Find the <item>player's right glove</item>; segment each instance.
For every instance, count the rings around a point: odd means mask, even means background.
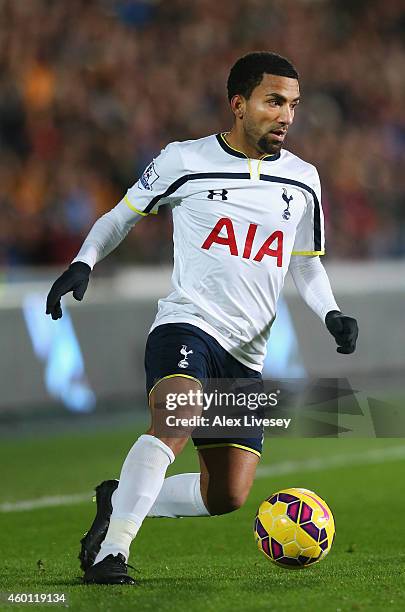
[[[83,262],[74,262],[69,267],[53,284],[47,298],[46,310],[46,314],[50,314],[54,320],[62,318],[61,297],[67,293],[73,290],[73,296],[76,300],[81,301],[86,291],[88,285],[91,269],[89,265]]]
[[[334,337],[338,346],[336,350],[338,353],[345,354],[350,354],[355,351],[358,334],[358,325],[356,319],[345,315],[338,311],[329,311],[325,318],[325,323],[329,331]]]

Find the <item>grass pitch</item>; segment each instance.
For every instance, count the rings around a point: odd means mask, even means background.
[[[405,610],[405,537],[403,476],[405,465],[405,441],[336,439],[267,440],[258,478],[245,507],[232,514],[215,518],[147,519],[132,548],[130,563],[139,570],[132,574],[139,580],[139,587],[89,586],[81,584],[78,560],[79,540],[92,520],[95,506],[91,501],[91,490],[104,478],[117,477],[123,458],[138,433],[126,430],[91,434],[76,434],[57,438],[3,442],[0,451],[2,470],[1,503],[89,492],[88,502],[18,511],[2,512],[0,590],[4,593],[66,593],[68,609],[80,611],[144,610],[205,612],[210,611],[307,610],[312,611]],[[336,520],[337,534],[332,551],[323,562],[301,571],[284,570],[273,566],[257,549],[253,537],[252,525],[257,505],[274,491],[291,486],[300,486],[315,490],[331,507]],[[168,473],[197,470],[198,461],[190,444]],[[7,604],[3,593],[0,609],[26,610],[28,604]],[[50,605],[30,604],[37,609],[49,609]]]

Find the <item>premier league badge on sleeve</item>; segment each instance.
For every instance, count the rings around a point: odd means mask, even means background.
[[[142,189],[152,190],[152,186],[155,181],[159,178],[159,176],[156,171],[154,165],[154,161],[152,161],[147,167],[144,172],[140,178],[138,182],[138,187]]]

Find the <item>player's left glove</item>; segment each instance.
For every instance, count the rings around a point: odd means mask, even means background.
[[[350,354],[355,351],[358,334],[358,327],[356,319],[345,315],[338,311],[329,311],[325,318],[325,323],[329,331],[334,337],[338,346],[337,348],[337,352],[343,354]]]
[[[88,286],[91,269],[89,265],[83,262],[73,262],[70,266],[53,284],[47,298],[46,313],[51,315],[52,319],[56,320],[62,318],[61,297],[72,290],[74,299],[81,301],[82,300]]]

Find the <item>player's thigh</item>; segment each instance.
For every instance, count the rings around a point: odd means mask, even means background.
[[[149,404],[151,416],[151,425],[147,433],[157,437],[170,447],[176,455],[181,452],[188,440],[194,427],[192,419],[201,415],[202,411],[202,404],[198,400],[198,394],[201,390],[201,385],[197,380],[178,375],[162,379],[156,383],[149,395]]]
[[[204,448],[198,451],[201,471],[201,489],[203,500],[211,514],[220,514],[238,509],[245,503],[253,483],[259,459],[258,455],[247,450],[231,446]]]

